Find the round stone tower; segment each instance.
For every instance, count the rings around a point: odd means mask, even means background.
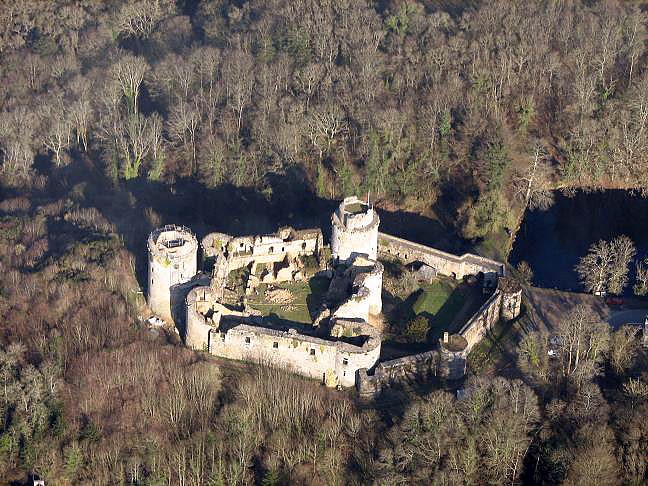
[[[176,294],[174,287],[189,281],[197,274],[197,258],[198,242],[195,236],[188,228],[174,225],[168,225],[153,231],[150,235],[148,241],[149,266],[148,275],[148,304],[152,311],[161,318],[169,322],[173,322],[173,307],[182,303],[173,302],[173,295]]]
[[[440,377],[448,380],[457,380],[462,378],[465,374],[468,342],[465,338],[457,334],[450,335],[448,332],[444,332],[439,342],[440,359],[439,374]]]
[[[332,216],[332,228],[331,245],[332,255],[335,260],[342,262],[347,262],[354,257],[360,255],[376,260],[377,255],[379,216],[371,205],[353,196],[344,199]]]
[[[509,277],[499,277],[498,288],[502,293],[501,317],[505,321],[509,321],[519,316],[521,311],[522,295],[522,287],[517,281]]]

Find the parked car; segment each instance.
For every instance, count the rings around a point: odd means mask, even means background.
[[[609,306],[616,306],[623,305],[624,301],[623,298],[616,296],[608,296],[605,300],[606,304]]]

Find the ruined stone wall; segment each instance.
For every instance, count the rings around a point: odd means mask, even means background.
[[[230,271],[247,266],[253,262],[261,264],[276,263],[302,255],[317,255],[322,246],[322,236],[320,230],[305,230],[297,231],[290,228],[284,228],[275,234],[258,236],[249,236],[233,237],[218,233],[209,234],[203,240],[203,248],[205,255],[216,259],[220,255],[225,253],[228,261],[228,267]]]
[[[147,298],[149,306],[153,312],[161,318],[169,322],[174,322],[173,310],[176,303],[172,297],[182,294],[182,285],[190,281],[197,274],[197,259],[198,243],[196,238],[190,230],[184,227],[176,226],[166,226],[155,230],[150,235],[148,241],[148,289]],[[168,242],[182,242],[181,246],[167,247]]]
[[[314,338],[308,341],[301,340],[297,333],[292,334],[278,330],[257,328],[249,325],[239,325],[225,332],[214,331],[209,350],[211,354],[231,359],[258,362],[275,365],[305,376],[326,382],[327,374],[335,375],[336,361],[336,348],[326,341]]]
[[[518,282],[511,278],[500,278],[498,284],[498,289],[502,291],[502,297],[501,312],[502,318],[506,321],[516,318],[521,313],[522,297],[522,287]]]
[[[371,297],[369,290],[365,287],[360,287],[359,289],[340,305],[335,311],[333,315],[337,318],[360,319],[368,321],[370,310]]]
[[[383,274],[384,269],[383,266],[380,262],[376,262],[376,266],[375,270],[368,274],[367,274],[362,283],[369,291],[369,313],[373,315],[377,315],[381,313],[382,309],[382,296],[381,298]]]
[[[202,312],[204,307],[209,306],[213,299],[214,295],[210,287],[202,287],[193,288],[186,297],[186,310],[187,314],[185,328],[185,344],[193,349],[199,350],[208,349],[209,343],[209,332],[213,329],[212,325],[207,322]]]
[[[223,298],[225,286],[226,286],[230,270],[229,263],[225,255],[221,253],[216,256],[216,258],[212,274],[212,280],[210,284],[213,294],[215,300],[219,300]]]
[[[218,255],[226,252],[228,244],[233,238],[232,236],[222,233],[215,232],[207,234],[202,240],[201,243],[204,258],[214,258]]]
[[[366,323],[347,322],[346,326],[351,330],[355,327],[359,327],[363,334],[364,344],[356,346],[335,338],[325,339],[299,333],[293,329],[287,331],[262,327],[263,318],[259,316],[249,316],[245,313],[232,311],[214,301],[214,294],[209,286],[192,288],[186,299],[186,307],[187,311],[185,341],[191,348],[199,350],[208,350],[211,354],[230,359],[252,361],[275,365],[314,379],[321,380],[330,386],[337,385],[347,387],[355,385],[356,371],[361,368],[372,368],[378,359],[380,352],[380,338],[377,332]],[[230,323],[240,318],[240,322]],[[223,324],[227,320],[228,324]]]
[[[468,343],[467,352],[468,354],[474,345],[480,342],[489,329],[499,320],[502,298],[502,291],[496,290],[493,294],[468,321],[461,329],[458,334],[465,338]]]
[[[378,234],[378,252],[383,255],[396,257],[405,263],[422,262],[436,269],[439,274],[459,279],[467,275],[476,275],[482,272],[487,280],[494,284],[497,278],[505,274],[505,266],[498,262],[472,254],[466,254],[459,256],[448,253],[416,243],[383,233]]]
[[[439,372],[440,355],[438,350],[429,351],[382,362],[377,365],[372,375],[369,375],[367,369],[359,369],[357,376],[356,387],[360,396],[366,399],[374,398],[379,395],[382,390],[392,384],[408,380],[416,380],[425,379],[433,376],[437,376]]]
[[[337,384],[346,387],[355,386],[356,371],[361,368],[371,368],[378,359],[380,352],[380,338],[371,338],[361,347],[342,342],[303,335],[294,330],[284,331],[243,324],[239,324],[225,331],[212,330],[209,347],[209,353],[230,359],[250,361],[276,365],[294,372],[323,382],[330,386]]]
[[[284,256],[294,257],[300,255],[315,254],[318,250],[318,237],[313,237],[306,239],[298,239],[289,241],[285,241],[277,237],[262,237],[255,242],[253,249],[253,255],[258,258],[267,258],[272,259],[273,255],[280,254]],[[260,262],[265,260],[256,260]]]
[[[398,382],[404,379],[416,380],[431,376],[454,380],[464,376],[467,358],[473,347],[481,341],[485,335],[499,319],[509,320],[518,316],[520,312],[521,288],[515,281],[507,278],[499,278],[497,289],[468,321],[454,338],[462,338],[462,344],[453,350],[452,343],[444,345],[442,341],[435,350],[380,363],[376,367],[372,375],[368,374],[368,369],[358,371],[358,380],[356,386],[361,397],[366,398],[375,398],[387,386],[394,382]]]
[[[353,278],[353,287],[365,287],[368,292],[367,301],[368,299],[368,314],[377,315],[382,311],[382,296],[381,298],[384,267],[379,261],[366,261],[373,266],[369,267],[355,267],[358,263],[356,259],[352,268]]]

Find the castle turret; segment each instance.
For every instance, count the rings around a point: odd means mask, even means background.
[[[517,281],[509,277],[500,277],[498,284],[498,288],[502,293],[501,316],[504,321],[509,321],[519,316],[521,312],[522,294],[522,287]]]
[[[377,259],[378,229],[380,220],[378,215],[372,206],[354,196],[344,199],[332,216],[332,226],[331,247],[333,259],[343,262],[347,262],[354,257],[360,255],[365,256],[373,260]]]
[[[465,338],[458,334],[450,334],[444,331],[439,343],[440,362],[438,372],[440,377],[449,380],[456,380],[461,378],[465,375],[466,365],[466,359],[468,352],[468,343]]]
[[[164,320],[173,322],[173,306],[179,303],[173,302],[174,288],[179,285],[190,281],[197,273],[197,258],[198,242],[195,236],[188,228],[174,225],[170,225],[154,230],[150,235],[148,241],[149,264],[148,279],[148,304],[152,311]]]

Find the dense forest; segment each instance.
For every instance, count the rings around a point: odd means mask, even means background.
[[[183,180],[208,189],[228,188],[266,198],[290,199],[293,188],[304,188],[325,200],[368,191],[379,206],[433,216],[467,240],[480,241],[513,231],[524,208],[551,205],[551,190],[600,187],[645,188],[648,181],[648,75],[645,46],[648,21],[641,2],[602,1],[262,0],[25,0],[0,4],[0,291],[0,484],[22,484],[37,476],[53,484],[217,485],[222,484],[641,484],[648,481],[648,356],[629,327],[612,331],[584,308],[575,308],[559,330],[562,359],[548,359],[549,335],[534,328],[530,314],[510,370],[470,377],[462,399],[442,388],[378,407],[357,403],[352,393],[333,391],[274,369],[219,362],[184,348],[175,337],[154,336],[140,324],[142,300],[136,270],[147,232],[166,218],[138,202],[128,186],[135,181],[173,190]]]

